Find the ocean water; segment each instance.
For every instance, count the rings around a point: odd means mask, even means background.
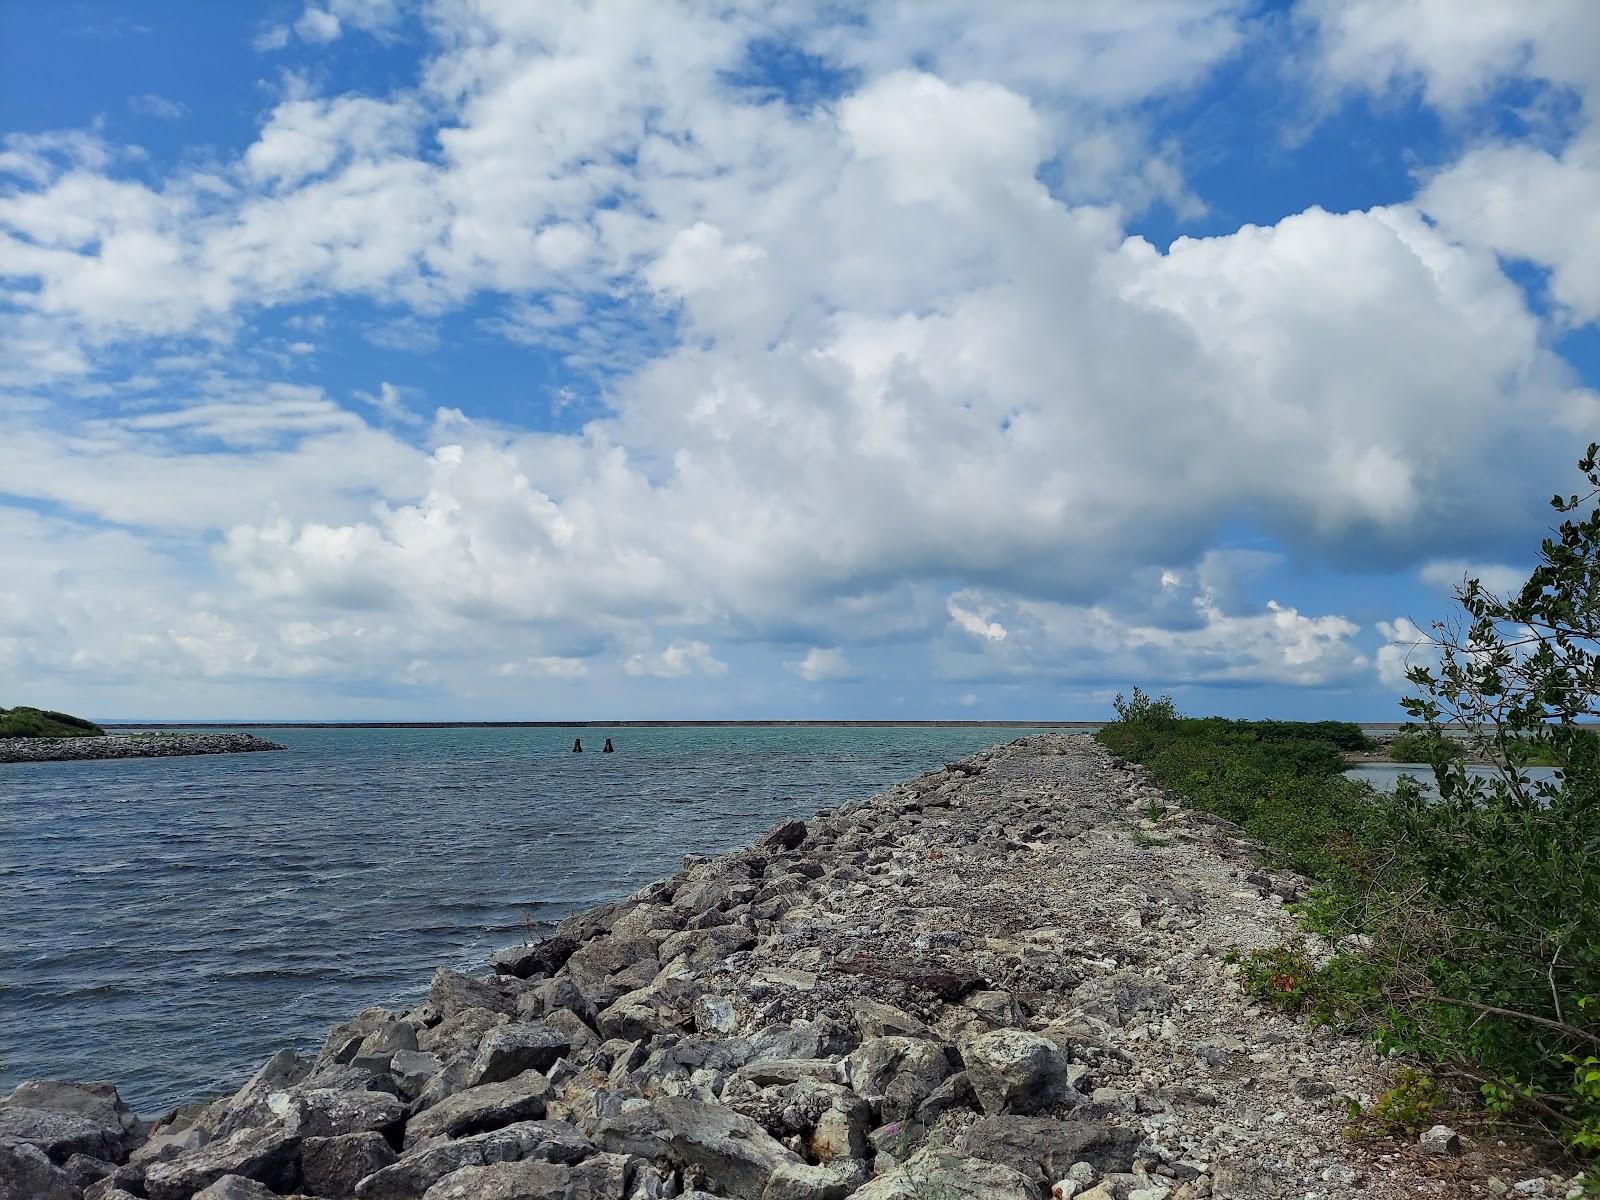
[[[618,754],[569,753],[575,731],[554,729],[303,729],[255,731],[290,748],[282,753],[0,766],[0,1092],[31,1076],[115,1081],[131,1106],[145,1115],[234,1086],[282,1046],[314,1047],[329,1027],[367,1005],[407,1006],[420,998],[436,965],[480,969],[489,955],[540,925],[678,870],[684,853],[716,853],[740,846],[777,821],[856,798],[1027,730],[967,728],[684,728],[578,730],[590,752],[612,735]]]

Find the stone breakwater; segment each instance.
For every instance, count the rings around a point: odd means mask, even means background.
[[[405,1013],[369,1008],[333,1030],[315,1053],[278,1052],[237,1091],[145,1122],[132,1116],[109,1084],[25,1083],[0,1104],[0,1196],[63,1200],[261,1200],[290,1195],[367,1200],[946,1200],[1186,1200],[1486,1195],[1507,1189],[1478,1138],[1360,1147],[1341,1137],[1347,1096],[1367,1104],[1391,1083],[1390,1067],[1368,1046],[1257,1008],[1236,982],[1230,951],[1279,943],[1295,929],[1283,906],[1304,881],[1259,867],[1256,848],[1232,826],[1184,809],[1087,737],[1043,736],[990,750],[867,800],[774,827],[757,846],[717,858],[687,858],[682,871],[625,899],[566,918],[543,940],[499,953],[481,976],[438,970],[425,1003]],[[1510,1174],[1525,1194],[1545,1194],[1547,1179]]]
[[[193,732],[70,738],[22,738],[0,739],[0,763],[163,757],[283,750],[284,746],[249,734]]]

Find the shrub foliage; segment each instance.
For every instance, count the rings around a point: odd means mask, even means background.
[[[9,709],[0,709],[0,738],[47,738],[101,736],[105,733],[101,727],[85,719],[58,712],[22,706]]]
[[[1254,992],[1317,1019],[1367,1029],[1385,1046],[1430,1062],[1439,1076],[1473,1086],[1491,1111],[1536,1121],[1580,1152],[1600,1154],[1600,739],[1590,723],[1600,712],[1600,446],[1591,446],[1580,463],[1588,492],[1554,500],[1565,520],[1540,547],[1539,564],[1518,594],[1501,598],[1469,578],[1457,592],[1462,618],[1435,625],[1428,658],[1407,672],[1416,694],[1402,704],[1417,722],[1401,752],[1432,767],[1436,793],[1406,781],[1391,798],[1342,778],[1342,752],[1357,748],[1362,731],[1350,725],[1184,719],[1163,699],[1118,706],[1119,719],[1098,735],[1111,749],[1148,767],[1160,784],[1239,824],[1262,841],[1270,858],[1310,875],[1318,884],[1300,910],[1304,923],[1340,948],[1330,957],[1286,946],[1251,957],[1242,975]],[[1541,762],[1557,772],[1529,772]]]

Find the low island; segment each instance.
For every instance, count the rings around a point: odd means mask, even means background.
[[[0,710],[0,763],[163,757],[280,750],[286,747],[246,733],[205,731],[110,734],[92,721],[60,712],[21,706]]]

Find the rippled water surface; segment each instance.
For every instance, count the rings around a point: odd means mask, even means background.
[[[572,731],[544,729],[259,730],[287,752],[183,758],[0,766],[0,1089],[33,1076],[115,1080],[136,1110],[149,1113],[238,1082],[277,1048],[318,1044],[327,1027],[366,1005],[413,1003],[438,964],[478,968],[493,950],[521,939],[525,921],[548,921],[676,870],[685,852],[718,852],[742,845],[775,821],[863,795],[1025,730],[836,727],[623,729],[612,731],[618,754],[571,754]],[[581,730],[586,747],[597,751],[608,730]]]

